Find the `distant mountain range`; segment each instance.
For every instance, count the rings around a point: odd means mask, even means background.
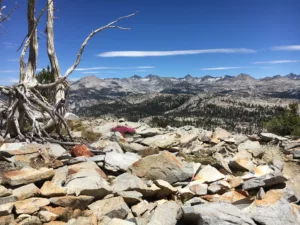
[[[257,132],[261,127],[263,121],[271,117],[278,115],[282,109],[292,102],[299,102],[300,98],[300,76],[292,73],[285,76],[276,75],[271,77],[256,79],[247,74],[241,74],[234,76],[225,75],[221,77],[206,76],[202,77],[195,77],[188,75],[182,78],[166,77],[162,77],[151,74],[145,77],[135,75],[128,78],[121,78],[101,79],[95,76],[87,76],[71,84],[69,103],[69,108],[74,112],[82,116],[86,116],[125,117],[129,120],[137,121],[141,119],[156,124],[182,125],[189,124],[212,129],[217,126],[221,126],[230,130],[249,132]]]

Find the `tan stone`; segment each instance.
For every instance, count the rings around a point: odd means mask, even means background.
[[[5,188],[4,186],[0,185],[0,197],[4,197],[8,196],[12,194],[12,190],[10,189]]]
[[[6,225],[12,225],[10,224],[15,225],[15,223],[13,223],[14,219],[14,215],[9,215],[5,216],[0,216],[0,224],[3,225],[1,224]]]
[[[31,168],[22,168],[21,170],[11,171],[4,173],[2,182],[5,184],[9,184],[10,186],[14,186],[32,183],[43,180],[48,179],[54,176],[54,172],[53,169],[43,168],[42,168],[38,170]]]
[[[257,177],[265,175],[269,173],[271,173],[274,171],[267,165],[261,165],[254,168],[254,173]]]
[[[51,203],[50,202],[48,199],[42,198],[32,198],[24,200],[16,202],[15,201],[16,213],[19,214],[31,214],[37,211],[42,207],[47,205]]]
[[[7,203],[5,204],[1,204],[0,207],[0,217],[3,216],[5,216],[11,214],[12,212],[13,206],[14,208],[14,203]]]
[[[226,177],[222,174],[215,168],[209,165],[208,165],[204,167],[195,175],[194,180],[205,182],[212,182],[223,179]]]
[[[48,211],[40,211],[39,213],[39,217],[42,222],[49,222],[55,220],[58,216],[58,215]]]
[[[58,197],[54,197],[49,199],[51,203],[58,206],[69,207],[73,209],[82,209],[82,210],[86,208],[88,204],[90,204],[94,198],[95,197],[90,196],[86,196],[82,195],[83,196],[70,196]]]
[[[14,196],[19,200],[23,200],[32,197],[36,197],[40,195],[40,191],[36,186],[35,184],[30,184],[19,187],[13,190],[13,196]]]
[[[46,181],[43,185],[41,189],[41,195],[44,196],[49,197],[62,196],[66,195],[66,190],[65,188],[55,184],[55,183],[48,181]]]

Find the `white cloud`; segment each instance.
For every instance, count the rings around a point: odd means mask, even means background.
[[[2,42],[1,44],[6,48],[11,48],[16,47],[18,46],[10,42]]]
[[[300,51],[300,45],[289,45],[287,46],[276,46],[271,48],[271,50],[276,51]]]
[[[199,70],[207,71],[222,70],[228,70],[235,69],[246,68],[244,67],[216,67],[212,68],[203,68]]]
[[[100,72],[98,71],[85,71],[87,72],[82,72],[82,74],[100,74]],[[101,73],[102,73],[102,72],[101,71]]]
[[[300,62],[300,60],[276,60],[274,61],[263,61],[253,62],[253,64],[278,64],[291,63],[295,63]]]
[[[20,72],[18,70],[0,70],[0,73],[13,73]]]
[[[138,66],[136,67],[97,67],[81,68],[74,69],[77,71],[84,71],[99,70],[105,70],[110,69],[114,70],[115,69],[119,70],[126,69],[145,69],[156,68],[153,66]]]
[[[190,50],[186,50],[166,51],[117,51],[105,52],[97,55],[97,56],[104,57],[138,57],[157,56],[164,56],[185,55],[203,54],[212,53],[255,53],[256,51],[252,49],[242,48],[235,48],[231,49],[224,48],[220,49],[210,49]]]
[[[7,60],[10,62],[19,62],[20,59],[18,58],[12,58]]]

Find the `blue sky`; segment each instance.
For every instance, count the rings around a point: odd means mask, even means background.
[[[129,77],[135,74],[143,76],[150,74],[165,76],[184,77],[187,73],[195,76],[214,75],[212,76],[235,75],[242,73],[247,73],[257,78],[279,74],[284,75],[292,72],[300,75],[300,0],[253,0],[249,1],[235,0],[175,0],[171,1],[153,0],[91,0],[87,1],[77,0],[54,1],[57,9],[55,24],[55,47],[63,73],[74,63],[79,47],[90,32],[121,16],[140,11],[133,17],[120,21],[119,26],[130,27],[129,31],[114,29],[106,30],[94,36],[86,48],[81,62],[78,68],[70,77],[74,80],[89,75],[96,75],[101,78],[114,77]],[[7,83],[18,79],[19,59],[20,52],[15,52],[26,34],[26,6],[25,1],[19,1],[20,8],[12,15],[11,20],[4,22],[5,32],[0,35],[0,83]],[[45,45],[46,41],[42,33],[45,28],[45,14],[39,25],[39,53],[38,68],[46,67],[48,63]],[[38,0],[37,13],[45,4],[45,0]],[[3,0],[7,5],[7,9],[13,7],[13,0]]]

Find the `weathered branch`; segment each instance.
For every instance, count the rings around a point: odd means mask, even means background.
[[[123,19],[128,18],[133,16],[138,12],[136,12],[129,15],[121,17],[114,21],[90,33],[81,46],[78,53],[75,63],[68,69],[64,75],[64,76],[52,83],[46,84],[37,84],[37,88],[43,89],[56,87],[59,84],[65,81],[72,72],[76,69],[80,62],[81,58],[81,57],[86,46],[90,40],[95,34],[100,32],[108,28],[117,28],[123,30],[127,30],[131,28],[125,28],[118,26],[112,26],[116,23]]]
[[[3,22],[9,18],[14,11],[18,8],[19,8],[19,6],[17,3],[16,5],[6,16],[2,17],[3,14],[2,13],[3,8],[2,4],[2,0],[0,0],[0,23]]]

